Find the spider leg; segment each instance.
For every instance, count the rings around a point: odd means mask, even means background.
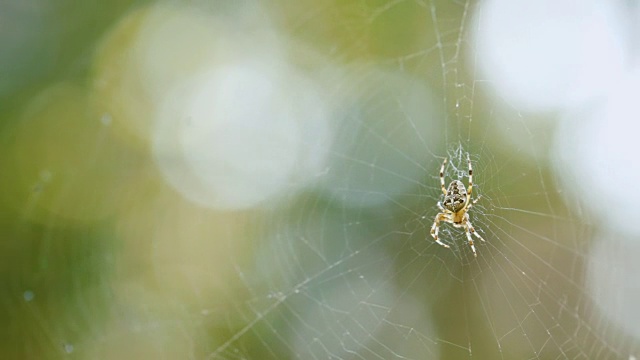
[[[467,237],[468,241],[469,244],[473,252],[474,257],[477,257],[476,248],[475,250],[474,242],[471,236],[469,227],[466,227],[465,225],[465,233]]]
[[[465,233],[467,237],[469,245],[470,245],[474,254],[474,257],[478,257],[475,249],[474,242],[471,236],[472,234],[478,238],[482,241],[485,242],[485,241],[475,230],[469,219],[469,218],[468,214],[465,214],[464,223]]]
[[[438,202],[437,205],[438,207],[443,213],[446,212],[446,211],[442,205],[441,202]]]
[[[469,155],[467,154],[468,165],[469,171],[469,185],[467,191],[467,203],[468,203],[471,197],[472,192],[473,188],[473,173],[472,166]]]
[[[478,238],[482,241],[485,242],[485,241],[475,230],[469,219],[468,214],[466,214],[466,226],[469,232]]]
[[[447,194],[447,191],[445,186],[444,173],[444,169],[447,162],[447,158],[445,158],[441,167],[439,175],[440,177],[441,189],[443,193],[446,197]]]
[[[434,238],[435,242],[442,246],[449,249],[449,245],[446,244],[442,242],[438,239],[438,233],[439,229],[440,221],[449,221],[449,216],[445,213],[438,213],[435,218],[434,223],[431,228],[431,236]]]

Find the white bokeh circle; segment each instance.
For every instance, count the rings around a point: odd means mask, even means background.
[[[520,110],[533,111],[551,111],[575,106],[604,93],[622,76],[628,55],[627,38],[624,34],[624,23],[615,2],[568,0],[556,1],[552,0],[530,1],[488,0],[481,3],[475,15],[472,46],[475,53],[474,61],[483,77],[492,85],[497,95]]]
[[[637,106],[640,99],[640,70],[629,74],[625,80],[601,102],[567,115],[555,135],[554,145],[551,155],[563,186],[574,200],[579,200],[597,220],[599,225],[612,228],[629,234],[640,235],[640,208],[636,205],[640,199],[640,193],[632,189],[640,182],[640,163],[637,158],[640,151],[640,142],[637,135],[640,130],[640,111]]]
[[[175,91],[160,111],[154,149],[156,161],[168,182],[187,198],[203,206],[220,209],[240,209],[252,207],[277,195],[286,195],[293,185],[320,170],[309,165],[323,166],[322,154],[329,139],[323,100],[312,82],[304,78],[280,61],[263,59],[239,61],[213,69],[196,77]],[[315,142],[309,140],[309,136],[304,130],[306,126],[316,129]]]

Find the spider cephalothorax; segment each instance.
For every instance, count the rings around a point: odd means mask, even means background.
[[[484,242],[484,240],[475,230],[470,222],[468,212],[472,207],[480,198],[480,196],[471,202],[471,196],[473,188],[473,172],[470,159],[467,156],[469,171],[469,187],[466,189],[461,181],[457,180],[452,181],[447,189],[445,188],[444,171],[447,159],[445,158],[441,167],[440,176],[441,189],[444,195],[444,206],[439,201],[437,205],[441,212],[436,215],[434,223],[431,229],[431,234],[437,243],[449,249],[449,246],[441,242],[438,238],[438,233],[441,220],[450,223],[455,227],[461,227],[465,229],[466,235],[474,256],[477,256],[473,240],[471,236],[472,234]]]

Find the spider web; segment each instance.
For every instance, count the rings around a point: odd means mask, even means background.
[[[9,357],[131,357],[230,359],[565,359],[635,359],[640,351],[639,334],[622,323],[610,313],[625,299],[623,277],[601,275],[624,272],[634,261],[615,233],[599,227],[567,189],[549,155],[551,124],[536,119],[541,115],[520,113],[510,100],[491,98],[491,82],[481,75],[472,34],[485,26],[477,2],[392,0],[332,2],[282,0],[264,9],[290,41],[287,51],[305,53],[295,58],[321,90],[314,94],[332,105],[324,128],[313,122],[304,123],[302,152],[323,154],[321,166],[310,166],[310,178],[291,178],[270,200],[238,210],[221,207],[206,210],[194,195],[166,191],[162,174],[140,150],[111,143],[109,132],[118,114],[101,115],[95,137],[87,146],[89,159],[128,169],[123,176],[85,163],[93,177],[86,179],[69,170],[53,199],[48,195],[60,175],[49,162],[30,168],[28,196],[3,195],[15,219],[0,224],[23,245],[7,240],[6,293],[2,306],[10,329],[3,344]],[[485,242],[475,241],[478,257],[474,258],[463,230],[443,222],[438,237],[452,248],[436,245],[429,233],[442,198],[438,174],[443,157],[450,159],[445,170],[446,183],[457,179],[468,184],[466,157],[471,159],[474,172],[473,198],[481,197],[468,215]],[[87,193],[79,204],[73,201],[76,181],[123,192],[111,202]],[[237,16],[230,2],[196,2]],[[80,92],[65,87],[56,91],[60,103]],[[68,222],[56,213],[66,206],[80,221]],[[5,152],[20,150],[11,135],[4,137]],[[24,171],[5,155],[0,163],[8,170]],[[313,109],[313,101],[290,94]],[[149,146],[163,149],[165,139]],[[11,192],[17,188],[5,179]]]
[[[424,119],[407,110],[407,92],[388,92],[375,72],[360,74],[377,85],[354,90],[363,100],[363,115],[347,117],[338,131],[352,147],[332,151],[333,166],[327,170],[333,190],[307,193],[296,199],[287,212],[279,209],[264,219],[257,239],[260,259],[253,274],[266,274],[266,292],[256,292],[238,311],[251,321],[213,351],[212,358],[271,357],[392,359],[447,358],[632,358],[639,343],[612,324],[595,305],[585,283],[592,229],[585,216],[577,216],[565,207],[546,159],[540,156],[538,141],[545,141],[543,129],[532,129],[526,116],[514,111],[499,112],[480,94],[483,81],[476,76],[477,65],[469,57],[469,28],[483,26],[470,18],[477,4],[469,2],[432,2],[388,1],[356,8],[363,28],[354,31],[374,32],[378,23],[393,22],[414,11],[428,34],[426,43],[413,44],[400,23],[394,35],[407,40],[375,61],[383,71],[424,81],[437,89],[433,104],[441,106],[438,117],[421,129]],[[487,242],[477,244],[479,256],[475,261],[462,231],[443,224],[440,237],[452,247],[451,252],[433,243],[429,233],[440,195],[437,173],[441,157],[448,156],[447,183],[456,178],[466,183],[466,156],[471,156],[475,173],[475,194],[483,197],[471,213],[471,220]],[[502,123],[491,118],[497,115],[515,117],[510,129],[501,129]],[[496,135],[501,132],[521,136],[515,146]],[[247,343],[260,344],[255,354]],[[333,79],[336,87],[344,86],[341,79]],[[358,38],[353,42],[344,46],[357,48]],[[393,191],[392,183],[404,183]]]

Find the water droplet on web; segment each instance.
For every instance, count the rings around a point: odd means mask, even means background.
[[[23,293],[24,300],[28,302],[32,301],[33,300],[35,295],[34,294],[33,292],[28,290]]]

